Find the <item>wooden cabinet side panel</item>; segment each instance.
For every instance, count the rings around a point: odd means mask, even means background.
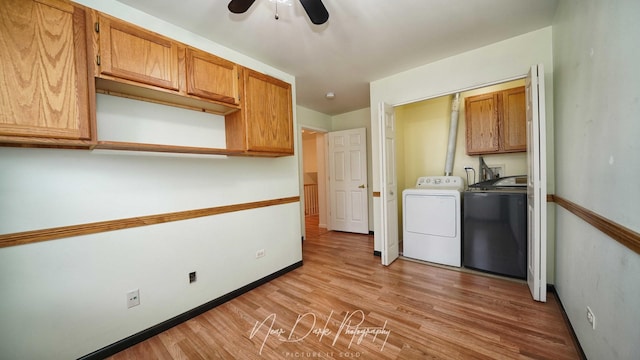
[[[227,115],[225,117],[225,124],[226,146],[228,150],[235,150],[246,151],[247,147],[247,142],[246,135],[247,129],[246,110],[246,92],[244,84],[244,81],[238,81],[238,91],[241,96],[240,100],[241,106],[241,110]],[[238,68],[240,79],[244,78],[245,69],[241,67]]]
[[[49,0],[44,3],[24,0],[5,0],[0,8],[0,81],[0,134],[5,135],[47,138],[74,139],[89,139],[91,134],[89,122],[89,91],[87,71],[87,47],[85,27],[86,14],[83,8],[73,6],[69,3]]]
[[[179,86],[178,73],[179,46],[177,42],[118,20],[110,18],[101,14],[99,18],[100,26],[99,42],[100,46],[100,73],[172,90],[178,90]]]
[[[291,84],[251,71],[246,79],[246,111],[248,120],[248,151],[293,154],[293,130],[291,92]]]
[[[193,95],[208,99],[219,101],[235,105],[239,105],[239,93],[238,84],[239,80],[238,71],[238,65],[232,62],[204,52],[188,48],[186,51],[186,70],[187,92],[189,95]]]
[[[491,93],[465,98],[465,105],[466,137],[466,146],[467,154],[471,155],[475,154],[494,153],[499,152],[499,139],[498,104],[498,98],[497,93]]]
[[[527,146],[525,96],[525,87],[519,87],[517,88],[509,89],[502,92],[502,125],[503,129],[502,133],[503,149],[506,152],[511,152],[526,151]]]
[[[246,125],[244,117],[242,111],[238,111],[236,112],[225,116],[225,123],[226,145],[227,150],[234,151],[244,151],[247,149],[246,140]]]

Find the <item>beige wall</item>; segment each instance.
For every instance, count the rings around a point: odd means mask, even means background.
[[[303,169],[305,174],[310,173],[318,173],[317,153],[316,135],[311,136],[303,136]],[[305,176],[304,182],[305,184],[312,183],[316,183],[317,180],[310,179]]]
[[[398,184],[398,192],[415,186],[417,178],[421,176],[444,175],[444,171],[448,141],[453,95],[449,95],[421,101],[396,107],[397,143],[396,160]],[[466,97],[507,89],[524,85],[525,80],[521,79],[460,93],[460,106],[453,171],[453,175],[462,177],[467,183],[467,173],[462,169],[466,166],[472,166],[478,174],[478,162],[479,156],[470,156],[466,154],[466,129],[464,101]],[[505,172],[502,176],[527,174],[526,153],[515,153],[511,154],[499,154],[482,156],[488,165],[504,165]],[[398,203],[400,234],[402,236],[402,202]],[[469,172],[469,183],[474,183],[473,172]]]
[[[435,175],[444,175],[444,171],[450,122],[453,94],[396,107],[397,131],[402,134],[402,141],[397,140],[398,154],[402,148],[402,156],[397,157],[397,164],[403,164],[403,181],[398,184],[404,188],[414,186],[416,179],[420,176]],[[460,106],[453,175],[462,177],[466,182],[466,175],[463,167],[469,165],[478,171],[478,156],[470,156],[466,154],[466,131],[464,99],[469,96],[492,92],[524,85],[524,80],[514,81],[461,93]],[[483,155],[486,164],[506,165],[504,176],[526,174],[526,153]],[[473,178],[470,173],[470,182],[473,183]]]

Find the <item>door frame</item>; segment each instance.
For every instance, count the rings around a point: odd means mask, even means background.
[[[379,102],[384,102],[393,107],[410,104],[422,101],[464,92],[516,80],[525,79],[530,66],[525,68],[526,71],[520,75],[480,84],[455,90],[428,96],[423,98],[415,99],[408,101],[394,101],[382,98],[377,100]],[[374,248],[375,253],[379,252],[384,259],[384,246],[385,242],[383,238],[384,234],[380,231],[388,226],[388,224],[374,224],[376,230],[374,236],[380,239],[373,242],[379,245],[379,250]],[[379,126],[380,116],[377,103],[371,105],[372,113],[375,109],[376,113],[371,115],[372,121],[376,121],[376,124],[372,124],[373,129],[375,125]],[[378,212],[374,214],[374,219],[382,220],[383,207],[385,205],[379,196],[379,203]],[[379,131],[376,138],[372,138],[372,142],[376,142],[378,147],[378,151],[381,152],[383,139],[382,135]],[[378,159],[378,173],[373,176],[381,179],[382,173],[386,170],[382,168],[382,159]],[[373,189],[374,193],[382,190],[383,185],[381,182],[378,189]],[[542,199],[542,203],[546,205],[546,199]],[[542,234],[547,242],[547,234]],[[374,205],[374,212],[377,210]]]
[[[384,102],[378,103],[379,131],[381,141],[379,150],[381,167],[380,178],[380,184],[381,215],[380,213],[382,242],[381,261],[382,265],[388,266],[399,257],[399,251],[400,227],[398,223],[398,205],[402,197],[398,193],[396,166],[396,129],[395,108],[391,105]],[[391,140],[393,148],[389,149],[387,140]],[[389,130],[386,122],[390,119],[391,127]],[[392,168],[392,171],[388,171],[389,164]],[[392,132],[391,136],[388,136],[387,131]],[[386,156],[391,155],[390,159]]]
[[[547,148],[546,131],[546,96],[544,76],[544,67],[541,63],[531,66],[527,79],[526,88],[527,152],[528,171],[527,188],[527,210],[528,218],[527,241],[527,282],[534,300],[546,303],[547,269],[547,223],[548,219],[546,199],[547,191],[547,171],[546,152]]]
[[[305,211],[304,187],[304,153],[303,138],[302,134],[303,130],[314,131],[321,134],[324,138],[323,142],[325,143],[323,155],[326,161],[327,152],[326,139],[326,134],[330,131],[326,129],[301,124],[298,126],[299,146],[298,165],[299,163],[299,186],[300,208],[301,231],[302,237],[302,241],[306,239]],[[322,169],[322,179],[318,176],[318,181],[326,182],[327,165],[325,160]],[[327,206],[324,206],[324,209],[321,206],[319,209],[320,213],[324,210],[324,218],[328,219],[328,213]],[[327,190],[322,195],[319,190],[319,197],[322,196],[325,198],[325,204],[327,204]],[[325,191],[327,185],[325,183]],[[320,165],[317,169],[320,170]]]

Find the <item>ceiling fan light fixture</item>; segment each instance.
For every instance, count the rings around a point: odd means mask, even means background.
[[[329,18],[329,14],[321,0],[299,0],[312,23],[316,25],[323,25]],[[231,0],[228,5],[229,11],[235,14],[240,14],[247,11],[256,0]],[[276,20],[279,18],[277,8],[278,4],[280,3],[292,5],[292,0],[270,0],[275,3],[276,11],[275,16]]]
[[[275,12],[274,16],[275,20],[279,20],[278,5],[288,6],[290,7],[293,5],[292,0],[268,0],[272,3],[275,3]]]
[[[293,6],[293,0],[269,0],[270,2],[275,3],[279,5]]]

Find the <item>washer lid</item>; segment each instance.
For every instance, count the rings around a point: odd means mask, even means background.
[[[470,185],[469,188],[476,188],[485,190],[498,189],[505,189],[509,188],[518,189],[518,188],[526,190],[528,180],[527,175],[518,175],[516,176],[510,176],[494,179],[488,180],[474,184]]]

